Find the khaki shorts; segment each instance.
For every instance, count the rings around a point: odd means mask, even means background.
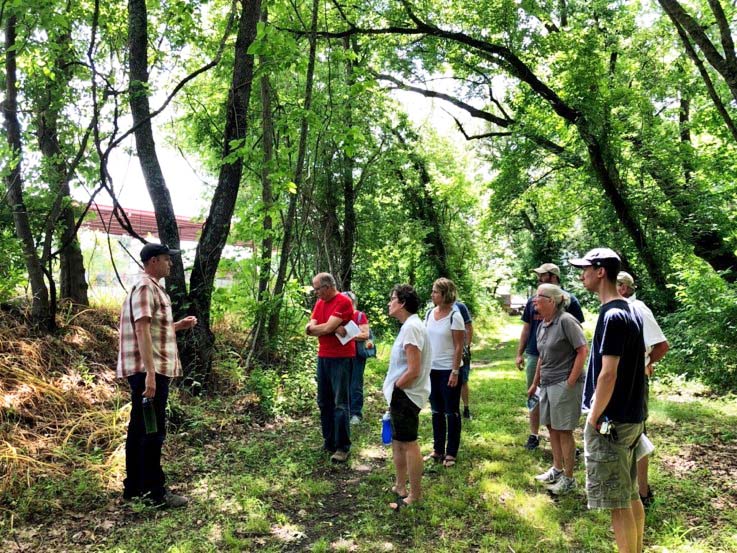
[[[527,389],[529,389],[534,379],[538,360],[539,356],[535,356],[526,354],[526,364],[525,366],[527,382]]]
[[[637,482],[637,465],[635,455],[635,448],[643,429],[643,423],[621,423],[613,422],[617,435],[616,441],[609,436],[603,436],[587,422],[584,429],[584,440],[586,471],[586,489],[589,509],[624,509],[632,507],[630,502],[639,498]]]
[[[572,389],[568,386],[567,381],[541,387],[540,400],[540,424],[550,427],[555,430],[566,431],[571,431],[578,427],[581,409],[583,390],[583,382],[577,382]]]

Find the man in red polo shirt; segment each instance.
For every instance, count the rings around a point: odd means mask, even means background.
[[[350,299],[337,291],[335,279],[328,273],[319,273],[313,279],[312,283],[314,292],[318,298],[306,330],[307,335],[318,337],[319,344],[317,365],[318,405],[320,409],[321,425],[324,442],[323,448],[332,454],[331,461],[337,463],[346,463],[351,445],[349,423],[349,387],[351,371],[351,362],[356,354],[354,340],[342,345],[335,334],[337,329],[353,319],[353,307]]]

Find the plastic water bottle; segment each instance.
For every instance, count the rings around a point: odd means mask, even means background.
[[[154,405],[154,399],[144,397],[142,403],[143,416],[145,429],[146,434],[153,434],[157,432],[157,423]]]
[[[392,430],[391,426],[390,413],[386,412],[382,418],[382,443],[385,445],[390,445],[392,441]]]

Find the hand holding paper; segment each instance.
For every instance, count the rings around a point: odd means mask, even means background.
[[[346,335],[342,336],[337,333],[335,334],[343,346],[348,343],[348,342],[360,333],[360,328],[351,320],[343,327],[345,330],[345,334]]]

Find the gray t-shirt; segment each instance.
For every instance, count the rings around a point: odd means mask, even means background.
[[[542,321],[537,330],[537,344],[540,355],[541,387],[559,383],[567,379],[571,372],[576,354],[576,349],[587,343],[582,327],[578,320],[567,312],[559,313],[550,323]],[[582,382],[584,378],[583,370],[578,380]]]

